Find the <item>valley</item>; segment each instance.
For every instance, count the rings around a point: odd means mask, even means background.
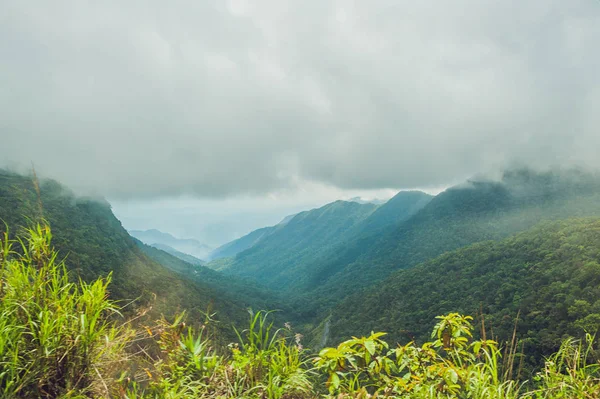
[[[472,180],[434,196],[418,191],[402,191],[383,204],[338,201],[291,216],[277,225],[261,228],[212,252],[214,260],[204,261],[162,242],[149,245],[129,235],[111,211],[110,204],[100,198],[79,197],[56,181],[42,180],[5,171],[0,172],[0,214],[9,237],[15,237],[33,223],[47,223],[52,227],[53,242],[73,278],[90,281],[112,275],[108,297],[125,306],[122,313],[139,325],[148,325],[161,317],[172,318],[185,309],[190,326],[203,326],[208,317],[215,322],[214,339],[224,345],[237,339],[232,325],[243,325],[249,311],[275,310],[273,322],[280,326],[292,324],[315,353],[325,346],[376,331],[386,331],[389,343],[426,342],[438,315],[458,313],[475,317],[473,332],[490,336],[502,346],[520,345],[520,374],[531,380],[544,359],[559,350],[566,336],[581,339],[600,330],[600,178],[596,174],[575,170],[540,172],[524,169],[505,172],[502,180]],[[147,233],[131,232],[137,236],[159,242]]]

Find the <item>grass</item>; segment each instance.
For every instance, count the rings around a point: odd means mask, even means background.
[[[453,313],[439,317],[429,342],[419,346],[412,342],[394,347],[385,341],[385,333],[373,333],[366,337],[356,337],[314,354],[303,347],[301,335],[294,332],[289,324],[277,329],[269,311],[249,312],[248,328],[235,331],[239,342],[222,347],[212,315],[207,314],[203,325],[196,330],[185,324],[185,313],[170,322],[163,318],[151,326],[132,328],[133,322],[121,319],[118,306],[109,299],[107,293],[111,276],[90,283],[70,281],[65,266],[51,246],[52,234],[48,226],[36,225],[15,241],[5,233],[0,244],[0,398],[254,398],[282,399],[343,398],[489,398],[494,399],[539,398],[600,398],[600,366],[592,335],[582,341],[566,339],[558,351],[548,359],[533,381],[519,381],[517,343],[514,339],[507,348],[501,348],[493,340],[473,338],[471,317]]]

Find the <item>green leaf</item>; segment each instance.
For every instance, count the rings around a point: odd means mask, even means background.
[[[369,354],[373,355],[375,354],[376,348],[375,342],[371,340],[366,340],[368,341],[365,341],[364,345]]]

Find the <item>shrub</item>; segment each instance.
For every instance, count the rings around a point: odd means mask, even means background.
[[[58,256],[51,246],[52,234],[47,226],[38,225],[26,230],[24,239],[10,240],[6,231],[1,242],[0,268],[0,397],[32,397],[49,398],[88,395],[109,394],[114,368],[120,362],[125,338],[124,332],[108,320],[109,316],[118,312],[114,304],[107,299],[107,289],[111,276],[88,283],[81,281],[77,284],[69,281],[64,262],[58,260]]]

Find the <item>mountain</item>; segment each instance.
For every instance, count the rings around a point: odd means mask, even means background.
[[[222,246],[212,251],[208,256],[208,260],[213,260],[235,256],[237,254],[253,246],[257,243],[264,237],[276,230],[276,225],[271,227],[266,227],[252,231],[252,232],[240,238],[225,244]]]
[[[292,317],[293,311],[286,306],[285,300],[274,293],[258,285],[246,280],[237,278],[233,276],[228,276],[198,264],[192,264],[172,255],[167,252],[153,246],[150,246],[134,238],[136,244],[146,256],[189,280],[212,287],[214,291],[214,295],[221,300],[226,299],[229,301],[245,308],[259,309],[277,309],[287,317]]]
[[[170,234],[155,229],[143,230],[145,231],[137,230],[128,231],[130,235],[149,245],[159,244],[168,246],[180,252],[191,255],[202,260],[206,259],[212,248],[199,242],[197,239],[179,239]]]
[[[372,199],[365,199],[361,197],[353,197],[347,200],[349,202],[354,202],[362,204],[368,204],[368,203],[376,205],[381,205],[387,202],[385,201],[387,200],[377,199],[378,198]]]
[[[272,289],[283,290],[306,273],[304,266],[317,259],[330,248],[345,240],[353,233],[354,229],[378,207],[374,205],[341,201],[337,201],[313,210],[299,213],[285,224],[279,224],[255,245],[237,254],[223,270],[230,274],[241,277],[251,278]]]
[[[345,297],[364,287],[372,286],[376,290],[376,284],[396,270],[409,268],[449,251],[485,240],[497,240],[527,229],[544,220],[555,220],[573,217],[600,216],[600,176],[576,170],[552,171],[542,173],[521,169],[508,171],[497,181],[482,179],[473,180],[440,193],[411,217],[393,227],[372,235],[367,235],[338,251],[319,265],[321,273],[297,295],[297,307],[305,309],[307,315],[321,314],[324,318],[331,307]]]
[[[379,207],[366,219],[361,228],[363,233],[371,231],[381,230],[390,226],[396,225],[412,216],[430,202],[433,196],[420,191],[401,191]]]
[[[281,227],[286,224],[296,216],[296,214],[292,214],[287,216],[283,219],[275,226],[264,227],[253,231],[242,237],[227,243],[212,251],[208,256],[207,260],[215,260],[232,257],[256,244],[263,238],[267,236],[274,231],[277,230],[277,226]],[[217,270],[223,267],[224,261],[214,263],[210,266]],[[226,260],[224,264],[229,264]]]
[[[186,308],[191,320],[202,320],[202,313],[210,309],[216,312],[223,325],[228,326],[231,321],[241,322],[246,319],[248,301],[236,302],[221,295],[228,282],[224,279],[218,285],[213,278],[208,283],[199,279],[193,281],[151,259],[142,251],[113,214],[109,204],[101,199],[80,197],[53,180],[41,180],[38,186],[33,178],[0,170],[0,218],[8,227],[12,237],[22,227],[43,219],[49,222],[53,235],[52,242],[62,256],[66,256],[66,262],[72,277],[90,281],[113,272],[113,280],[110,286],[111,298],[125,304],[133,300],[126,308],[130,315],[146,313],[152,318],[164,315],[171,316]],[[180,260],[162,252],[172,260]],[[0,223],[0,230],[4,231],[5,225]]]
[[[168,245],[155,243],[150,246],[161,250],[192,265],[204,265],[206,262],[193,256],[179,251]]]
[[[600,328],[600,218],[547,222],[498,242],[487,241],[452,251],[414,267],[396,272],[383,282],[354,294],[332,310],[330,337],[332,341],[375,331],[388,331],[388,340],[405,342],[416,338],[419,342],[427,339],[435,316],[451,312],[475,315],[483,311],[486,330],[498,340],[505,341],[510,339],[517,323],[517,337],[523,342],[530,361],[535,362],[556,350],[565,336],[583,337],[584,330],[594,335]],[[481,326],[481,318],[476,324]]]
[[[416,191],[404,191],[399,193],[383,205],[363,204],[355,202],[337,201],[320,208],[298,214],[284,225],[278,225],[261,232],[260,240],[247,250],[239,253],[233,258],[212,263],[208,266],[234,275],[253,278],[273,290],[292,289],[298,292],[313,288],[326,278],[330,270],[322,270],[324,266],[339,254],[354,253],[363,250],[376,241],[381,232],[407,219],[426,205],[433,197],[425,193]]]

